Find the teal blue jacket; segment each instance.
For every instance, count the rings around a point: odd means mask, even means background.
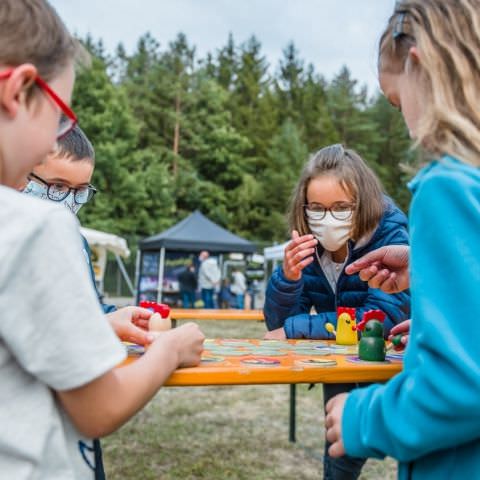
[[[412,326],[403,371],[384,385],[374,385],[364,389],[354,390],[347,399],[342,420],[343,439],[346,452],[352,456],[381,458],[387,455],[399,460],[399,479],[462,480],[480,478],[480,180],[480,169],[469,166],[450,157],[444,157],[423,169],[410,184],[413,196],[410,212],[411,266],[411,283]]]

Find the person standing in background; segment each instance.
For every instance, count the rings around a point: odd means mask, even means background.
[[[243,272],[239,269],[235,269],[232,274],[232,280],[231,291],[235,296],[236,300],[235,304],[236,308],[240,309],[244,309],[245,291],[246,293],[247,287],[246,282],[246,278]]]
[[[210,309],[215,308],[214,301],[214,290],[219,285],[221,274],[216,259],[210,257],[209,251],[202,251],[199,256],[200,264],[198,279],[198,284],[201,290],[201,296],[204,304],[204,308]]]
[[[179,286],[183,308],[195,308],[195,294],[198,284],[194,266],[193,264],[189,264],[178,276]]]

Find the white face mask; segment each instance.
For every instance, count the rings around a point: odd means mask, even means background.
[[[38,183],[30,180],[26,187],[24,188],[23,193],[42,199],[53,201],[48,198],[47,193],[47,187]],[[70,211],[76,215],[83,205],[76,202],[75,203],[74,194],[72,190],[66,198],[58,202],[53,203],[58,203],[64,206]]]
[[[333,217],[329,211],[327,211],[324,218],[320,220],[323,214],[307,209],[306,212],[308,225],[312,233],[318,240],[324,249],[331,252],[334,252],[340,249],[348,241],[352,226],[352,219],[344,220],[338,220]]]

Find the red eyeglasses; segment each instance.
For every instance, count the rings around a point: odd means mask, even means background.
[[[35,82],[56,104],[62,112],[57,132],[57,139],[61,138],[73,129],[78,122],[77,117],[70,107],[63,102],[63,101],[51,88],[38,74],[35,78]],[[0,73],[0,80],[9,78],[15,70],[12,68]]]

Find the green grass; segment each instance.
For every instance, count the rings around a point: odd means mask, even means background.
[[[308,392],[306,384],[297,386],[297,443],[293,444],[288,441],[289,386],[285,385],[264,386],[163,388],[148,406],[117,432],[102,441],[106,471],[108,480],[190,480],[197,479],[220,480],[288,480],[317,480],[322,477],[322,460],[324,438],[322,391],[320,384]],[[205,321],[199,323],[208,338],[260,338],[264,332],[264,325],[259,322]],[[393,480],[396,476],[396,466],[394,460],[388,459],[382,462],[369,460],[363,470],[361,480]]]

